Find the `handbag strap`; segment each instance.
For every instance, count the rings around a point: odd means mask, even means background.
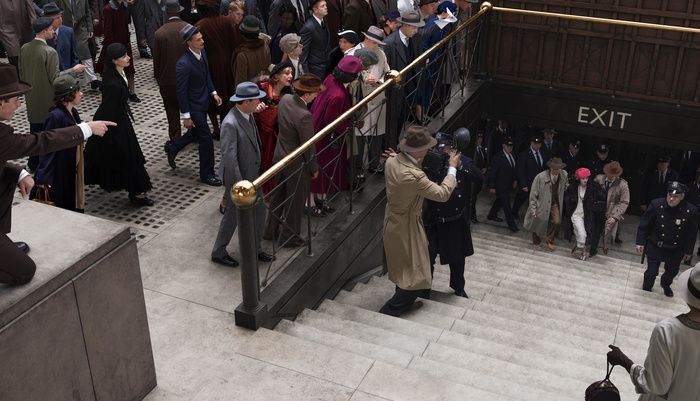
[[[607,363],[607,373],[605,379],[607,381],[609,381],[610,376],[614,367],[614,365],[611,365],[608,361]]]

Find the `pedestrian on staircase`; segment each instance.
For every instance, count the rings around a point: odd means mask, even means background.
[[[553,252],[556,248],[554,242],[561,226],[561,209],[563,205],[563,196],[568,180],[567,172],[562,169],[566,166],[559,157],[554,157],[547,162],[548,170],[539,173],[535,178],[532,184],[529,197],[529,205],[524,222],[524,227],[532,233],[533,246],[540,246],[542,238],[546,238],[546,247]]]
[[[665,271],[661,278],[661,285],[666,296],[673,297],[674,294],[670,286],[678,272],[681,261],[691,258],[697,237],[698,217],[698,209],[684,198],[689,189],[683,184],[675,181],[668,184],[666,197],[653,200],[640,220],[637,232],[636,245],[637,252],[646,254],[648,264],[644,276],[643,290],[651,292],[659,270],[660,264],[664,262]]]
[[[418,296],[423,296],[432,284],[427,238],[421,220],[421,214],[424,198],[441,202],[447,201],[456,185],[456,170],[461,164],[461,157],[459,153],[454,153],[450,156],[447,174],[440,184],[430,181],[421,168],[423,160],[429,149],[438,144],[425,127],[413,126],[407,129],[399,145],[402,152],[393,157],[388,158],[385,165],[385,171],[387,202],[385,211],[383,236],[386,265],[389,279],[396,284],[395,293],[378,312],[394,316],[399,316],[411,309],[422,306],[421,302],[414,303]]]
[[[607,202],[606,219],[603,234],[603,253],[607,255],[611,242],[617,238],[621,228],[620,226],[624,219],[624,214],[629,206],[630,198],[630,193],[627,181],[621,177],[623,170],[619,162],[613,161],[603,166],[603,177],[597,180],[602,181],[603,187],[607,194]]]
[[[639,401],[684,401],[697,400],[700,393],[700,381],[697,376],[700,371],[700,264],[686,271],[679,278],[679,290],[680,296],[690,309],[688,312],[659,322],[653,329],[644,365],[636,364],[621,351],[618,347],[611,345],[607,357],[610,364],[624,367],[629,373],[636,392],[640,394]]]

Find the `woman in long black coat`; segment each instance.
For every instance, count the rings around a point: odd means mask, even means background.
[[[577,210],[577,206],[582,202],[583,221],[583,225],[585,232],[585,244],[577,256],[580,260],[585,260],[597,254],[597,248],[605,219],[606,203],[607,195],[600,183],[593,179],[589,179],[591,172],[585,168],[579,168],[575,173],[576,181],[572,182],[567,188],[564,194],[565,215],[564,222],[570,225],[572,224],[572,217]],[[584,177],[586,180],[585,190],[582,200],[579,192],[580,182]],[[577,241],[572,249],[572,255],[580,248]]]
[[[42,155],[39,158],[39,163],[34,178],[37,185],[31,198],[35,198],[39,187],[46,187],[51,201],[58,207],[73,211],[84,212],[83,157],[83,145],[81,145]],[[73,126],[79,124],[81,120],[76,107],[80,105],[82,96],[79,82],[69,74],[65,74],[58,77],[54,82],[55,105],[50,110],[44,124],[44,130],[48,130]]]
[[[125,46],[119,43],[114,43],[107,46],[102,86],[102,100],[94,116],[95,120],[105,120],[117,122],[117,126],[109,128],[104,137],[93,136],[89,138],[85,151],[85,184],[97,184],[108,192],[124,190],[128,192],[131,203],[137,206],[151,206],[154,202],[145,195],[152,187],[150,178],[144,166],[145,160],[137,139],[132,123],[133,118],[128,103],[129,93],[124,69],[131,63]]]

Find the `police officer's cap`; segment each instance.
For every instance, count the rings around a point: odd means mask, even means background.
[[[659,156],[657,160],[658,163],[666,163],[670,162],[671,158],[667,156]]]
[[[670,182],[667,186],[667,193],[670,194],[676,195],[685,194],[687,191],[687,187],[683,184],[677,181],[672,181],[674,182]]]
[[[504,138],[503,144],[510,146],[513,146],[514,144],[514,143],[511,137],[508,137]]]
[[[530,142],[533,143],[541,143],[543,142],[543,138],[539,135],[532,135],[530,138]]]
[[[600,153],[605,153],[609,152],[609,147],[605,144],[601,144],[597,147],[596,151]]]
[[[581,146],[581,141],[577,139],[572,139],[574,140],[571,140],[567,143],[577,149],[579,149]]]
[[[437,146],[452,146],[454,142],[452,135],[442,132],[436,132],[434,136],[437,141]]]

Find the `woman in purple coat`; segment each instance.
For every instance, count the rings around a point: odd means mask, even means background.
[[[325,137],[316,143],[316,156],[320,169],[320,175],[311,182],[311,191],[316,197],[316,204],[322,212],[329,213],[333,211],[328,205],[323,202],[328,194],[332,194],[347,187],[347,155],[345,141],[345,135],[351,120],[347,119],[336,127],[333,133]],[[332,74],[327,76],[324,82],[324,89],[315,100],[311,109],[315,131],[318,132],[333,121],[352,106],[352,99],[347,86],[353,81],[357,79],[362,69],[362,63],[360,59],[354,56],[345,56],[338,64]],[[311,205],[312,211],[319,211]]]

